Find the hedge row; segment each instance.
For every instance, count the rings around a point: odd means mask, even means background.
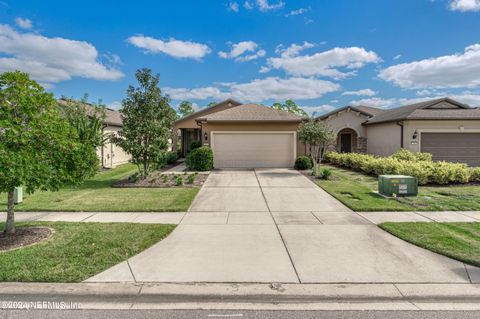
[[[330,152],[326,154],[325,159],[334,165],[362,171],[368,174],[377,175],[405,175],[417,177],[419,184],[423,185],[431,183],[436,184],[462,183],[473,182],[480,182],[480,168],[472,168],[465,164],[445,162],[444,161],[434,162],[432,160],[431,154],[425,153],[414,153],[407,150],[402,150],[389,157],[379,157],[371,155],[354,153],[342,153]]]

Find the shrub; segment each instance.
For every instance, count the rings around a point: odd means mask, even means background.
[[[430,153],[414,152],[405,149],[401,149],[392,155],[391,157],[400,160],[413,161],[411,162],[422,161],[432,161],[432,156]]]
[[[193,184],[195,180],[196,176],[196,174],[190,174],[188,177],[188,184]]]
[[[161,176],[162,180],[163,183],[167,183],[169,178],[168,179],[168,175],[163,175]]]
[[[321,170],[320,168],[319,176],[321,179],[328,180],[332,174],[332,173],[331,169],[327,168],[322,168]]]
[[[192,141],[190,145],[190,151],[194,151],[192,150],[202,147],[202,142],[200,141]]]
[[[183,184],[183,179],[182,175],[175,175],[174,177],[175,185],[178,186],[182,186]]]
[[[465,183],[471,181],[480,181],[480,169],[473,169],[464,164],[444,162],[432,162],[430,153],[413,153],[407,150],[402,150],[389,157],[377,157],[365,154],[329,152],[327,156],[328,160],[334,165],[359,170],[371,175],[397,174],[413,176],[417,178],[420,185],[424,185],[428,183],[444,184],[453,183]]]
[[[470,181],[475,182],[480,182],[480,167],[476,167],[478,168],[471,168],[470,175]]]
[[[295,164],[295,169],[302,170],[312,169],[313,165],[311,157],[307,156],[300,156],[296,159]]]
[[[177,152],[171,151],[170,151],[165,154],[165,160],[167,164],[172,164],[176,162],[178,158]]]
[[[199,171],[208,171],[213,169],[213,151],[209,147],[203,146],[198,148],[197,148],[190,152],[187,156],[185,162],[188,170]]]
[[[139,181],[140,179],[140,173],[137,172],[133,174],[128,177],[128,181],[132,183],[135,183]]]

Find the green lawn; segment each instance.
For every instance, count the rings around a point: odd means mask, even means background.
[[[31,195],[24,194],[24,202],[16,206],[16,211],[134,211],[167,211],[171,212],[178,211],[186,211],[199,190],[198,188],[112,188],[111,184],[135,172],[136,166],[129,164],[125,164],[114,169],[102,172],[93,178],[78,186],[64,188],[57,192],[37,192]],[[0,211],[6,211],[6,194],[0,194]]]
[[[333,179],[327,181],[321,180],[317,182],[321,187],[355,211],[437,211],[480,210],[480,186],[476,185],[428,186],[419,186],[419,193],[417,197],[399,197],[395,199],[387,199],[375,193],[378,189],[377,178],[372,176],[368,176],[362,173],[331,166],[323,165],[323,167],[329,167],[333,172]]]
[[[69,223],[35,222],[33,223],[18,223],[16,227],[33,226],[46,226],[54,229],[55,233],[47,240],[32,246],[7,252],[0,253],[0,281],[43,282],[80,282],[142,251],[167,236],[176,227],[172,225],[112,223],[108,224],[98,223]],[[2,230],[4,225],[0,224]]]
[[[475,266],[480,266],[480,223],[385,223],[378,225],[383,229],[392,234],[404,240],[437,253],[444,255]]]

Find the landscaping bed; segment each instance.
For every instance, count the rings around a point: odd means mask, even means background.
[[[112,223],[75,223],[53,222],[33,222],[31,223],[17,223],[17,234],[21,234],[25,229],[40,228],[50,228],[55,231],[49,238],[31,246],[0,253],[0,282],[80,282],[117,264],[144,250],[167,236],[176,227],[172,225],[146,224]],[[1,229],[5,226],[0,224]]]
[[[167,212],[186,211],[199,191],[199,187],[155,188],[122,188],[112,187],[113,184],[133,174],[138,170],[134,164],[125,164],[113,169],[98,173],[95,177],[86,181],[82,185],[65,187],[56,192],[39,191],[32,194],[24,193],[24,202],[15,206],[16,211],[90,211],[129,212],[133,211],[142,212]],[[0,194],[0,211],[5,211],[7,199],[5,194]]]
[[[480,266],[480,223],[410,223],[385,223],[378,225],[384,230],[402,239],[418,246],[446,256],[475,266]]]
[[[333,173],[329,180],[313,180],[317,184],[354,211],[465,211],[480,210],[480,185],[472,184],[458,184],[443,186],[420,186],[418,196],[414,197],[406,197],[386,198],[378,194],[378,181],[377,177],[365,174],[361,172],[337,167],[329,165],[321,165],[330,169]]]
[[[14,234],[7,234],[4,232],[0,233],[0,252],[3,252],[11,250],[29,246],[37,243],[47,239],[53,234],[53,229],[46,227],[26,227],[17,229]]]
[[[151,188],[180,188],[185,187],[189,188],[194,187],[201,187],[204,183],[208,176],[208,174],[186,173],[179,174],[175,173],[164,173],[157,171],[149,174],[148,178],[142,179],[133,179],[130,177],[121,180],[113,184],[113,187],[121,187],[126,188],[130,187]]]

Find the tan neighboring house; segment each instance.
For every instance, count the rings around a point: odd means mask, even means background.
[[[473,166],[480,166],[480,109],[471,107],[448,98],[437,99],[386,110],[363,106],[348,106],[334,111],[317,118],[330,125],[337,135],[337,152],[356,152],[367,153],[382,156],[389,156],[401,148],[405,148],[414,152],[427,152],[432,154],[434,160],[441,160],[466,163]]]
[[[113,168],[119,165],[127,163],[131,159],[131,155],[127,153],[120,147],[114,144],[107,140],[107,142],[101,147],[97,149],[97,154],[102,168]],[[105,118],[103,123],[102,132],[104,136],[115,135],[121,130],[123,125],[122,122],[121,113],[115,110],[109,108],[105,108]],[[94,108],[88,104],[84,104],[87,109],[87,114],[94,111]],[[58,102],[62,104],[68,103],[64,100],[59,98]]]
[[[191,141],[200,141],[204,145],[212,148],[214,155],[214,168],[240,168],[263,167],[293,167],[296,157],[305,153],[305,146],[298,140],[297,131],[304,118],[293,114],[257,104],[241,104],[234,100],[229,99],[195,113],[176,122],[174,127],[180,142],[180,151],[182,155],[189,153]],[[178,143],[173,141],[174,149]]]

